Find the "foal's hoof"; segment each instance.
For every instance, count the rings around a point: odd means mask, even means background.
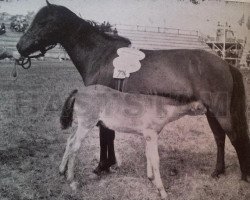
[[[149,181],[153,182],[154,180],[154,176],[152,175],[153,176],[148,176]]]
[[[162,200],[167,200],[168,198],[168,196],[165,190],[164,189],[160,191],[159,190],[160,194]]]
[[[59,174],[62,176],[66,174],[66,168],[64,167],[63,169],[60,165],[59,170]]]
[[[65,172],[63,172],[59,171],[59,175],[62,176],[66,175],[65,174]]]
[[[79,186],[79,183],[75,181],[72,181],[70,184],[71,189],[74,191],[76,191]]]

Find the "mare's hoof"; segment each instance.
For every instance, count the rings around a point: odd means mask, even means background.
[[[244,174],[242,174],[241,179],[246,182],[249,183],[250,183],[250,175]]]
[[[116,171],[120,168],[119,167],[118,163],[116,163],[110,166],[110,170],[115,171]]]
[[[93,173],[98,174],[96,175],[101,175],[102,171],[103,172],[109,173],[110,172],[110,168],[113,170],[119,169],[118,168],[117,162],[113,161],[115,162],[100,163],[99,164],[93,171]]]
[[[100,176],[102,172],[104,172],[109,173],[110,171],[109,167],[99,165],[93,170],[93,174],[94,173],[99,176],[99,174]]]
[[[211,175],[212,178],[219,178],[219,175],[224,174],[225,170],[215,170]]]
[[[174,168],[170,170],[170,176],[177,176],[178,174],[178,170]]]

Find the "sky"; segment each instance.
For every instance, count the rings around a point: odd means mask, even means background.
[[[63,5],[67,7],[77,14],[86,19],[94,20],[99,22],[108,21],[112,24],[122,24],[156,26],[198,30],[205,35],[215,36],[215,31],[219,20],[222,23],[228,22],[232,27],[232,29],[237,31],[239,37],[243,38],[248,34],[245,28],[238,25],[238,21],[244,13],[247,22],[247,17],[250,16],[250,4],[236,3],[226,3],[223,1],[208,0],[198,5],[194,5],[189,2],[189,0],[115,0],[50,0],[51,3]],[[39,8],[46,5],[45,0],[19,0],[19,2],[5,3],[0,2],[0,12],[7,12],[13,14],[25,14],[29,11],[33,11],[37,12]]]

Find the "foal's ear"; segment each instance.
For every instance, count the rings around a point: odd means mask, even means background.
[[[51,5],[48,0],[46,0],[47,6],[50,7]]]

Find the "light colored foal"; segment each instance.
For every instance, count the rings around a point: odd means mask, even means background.
[[[67,171],[66,177],[69,181],[73,181],[74,175],[74,164],[76,155],[79,148],[80,148],[81,142],[92,128],[101,123],[110,129],[120,132],[142,134],[144,137],[146,145],[147,171],[147,176],[159,190],[160,194],[163,199],[167,197],[167,195],[162,182],[159,169],[159,165],[158,142],[157,144],[158,135],[166,124],[180,118],[185,115],[197,115],[204,114],[206,110],[205,106],[200,102],[196,101],[184,104],[172,99],[158,96],[137,94],[122,93],[104,86],[97,85],[95,86],[90,86],[77,93],[77,91],[73,91],[65,102],[61,118],[61,122],[63,129],[67,128],[71,125],[74,111],[78,122],[78,127],[76,132],[68,138],[66,149],[59,169],[62,174]]]

